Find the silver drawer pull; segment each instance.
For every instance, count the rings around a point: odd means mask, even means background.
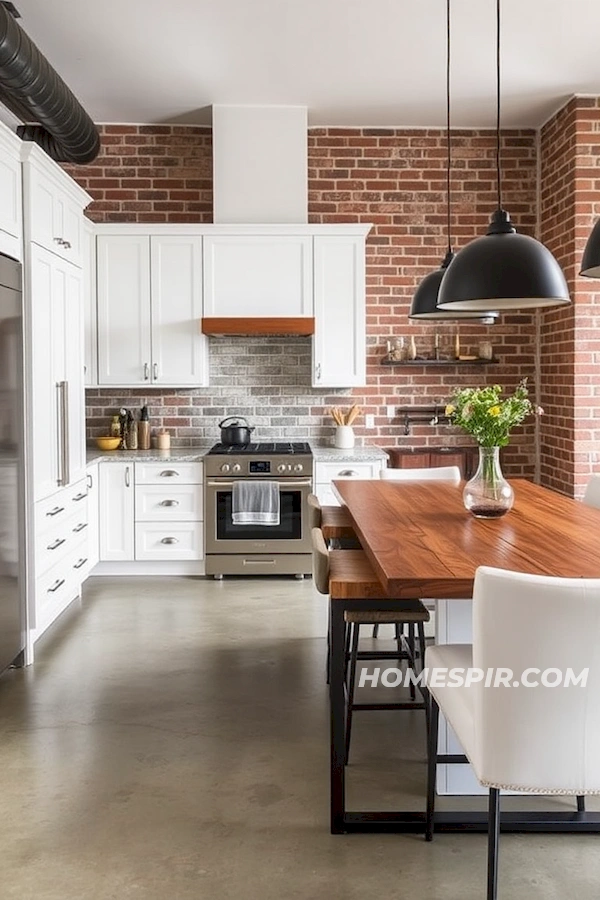
[[[87,527],[88,523],[79,523],[73,530],[74,533],[78,533],[80,532]]]
[[[87,558],[81,558],[77,563],[73,565],[74,570],[75,569],[79,569],[87,562]]]
[[[46,516],[51,517],[52,517],[64,511],[65,507],[59,507],[57,506],[50,511],[46,513]]]
[[[63,539],[57,538],[54,542],[49,545],[47,545],[47,549],[50,550],[54,550],[61,546],[61,545],[65,543],[65,539]]]
[[[162,501],[161,501],[159,505],[166,507],[175,507],[179,505],[179,501],[171,499],[166,499]]]
[[[162,470],[164,471],[160,472],[160,477],[168,477],[179,476],[179,472],[175,470]]]
[[[73,502],[77,502],[82,500],[86,498],[87,496],[87,492],[83,493],[80,493],[75,496],[72,498]]]
[[[65,579],[58,579],[54,584],[52,587],[48,588],[48,592],[54,592],[58,590],[65,583]]]
[[[338,473],[339,478],[340,477],[352,477],[360,475],[357,471],[353,470],[343,470]]]
[[[178,543],[179,542],[177,538],[171,537],[166,537],[161,540],[161,543],[165,544],[169,544],[169,545]]]

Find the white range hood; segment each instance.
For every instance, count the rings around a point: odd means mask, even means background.
[[[215,224],[307,224],[308,183],[307,154],[307,108],[299,106],[251,106],[217,105],[212,107],[213,147],[213,220]]]

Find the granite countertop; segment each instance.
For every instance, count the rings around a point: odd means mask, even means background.
[[[96,462],[153,461],[162,462],[166,461],[189,462],[201,461],[214,442],[207,442],[205,446],[201,445],[195,447],[181,448],[176,447],[168,450],[151,449],[147,450],[125,450],[103,451],[93,448],[87,448],[86,461],[88,465]]]
[[[97,462],[150,461],[167,461],[190,462],[201,461],[215,442],[207,441],[196,446],[184,448],[177,447],[166,450],[151,449],[147,450],[125,450],[103,451],[93,447],[88,447],[86,460],[88,465]],[[325,445],[309,441],[315,462],[341,462],[385,460],[389,457],[381,447],[374,445],[356,446],[351,449],[337,449],[330,445]]]
[[[376,445],[355,446],[353,449],[338,449],[330,445],[326,446],[310,442],[315,462],[342,462],[387,460],[388,456],[386,452],[380,447]]]

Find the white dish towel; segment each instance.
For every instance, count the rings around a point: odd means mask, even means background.
[[[234,525],[252,525],[275,526],[280,524],[280,507],[279,486],[277,482],[269,481],[249,481],[239,480],[234,482],[232,492],[232,521]]]

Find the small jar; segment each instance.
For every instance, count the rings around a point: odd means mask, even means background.
[[[490,341],[484,341],[479,344],[478,353],[479,358],[487,360],[491,360],[493,357],[493,350],[492,345]]]
[[[156,443],[157,449],[164,450],[170,449],[171,443],[171,434],[167,431],[159,431],[156,436]]]

